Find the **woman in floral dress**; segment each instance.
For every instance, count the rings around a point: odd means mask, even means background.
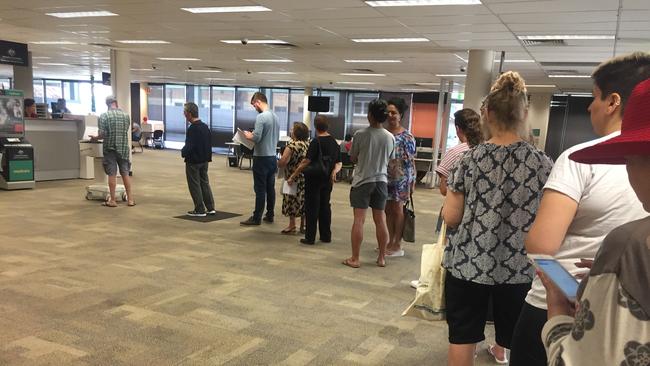
[[[285,177],[290,177],[294,172],[296,168],[305,156],[307,151],[308,145],[309,129],[303,122],[295,122],[291,133],[292,139],[286,146],[281,158],[278,163],[279,169],[285,169]],[[292,234],[296,232],[296,217],[301,217],[301,232],[303,229],[304,201],[305,183],[304,178],[301,173],[295,180],[297,187],[297,191],[296,195],[283,194],[282,214],[289,217],[289,224],[285,229],[281,231],[284,234]]]
[[[401,126],[401,121],[408,108],[404,100],[400,98],[395,98],[388,101],[388,117],[385,128],[395,136],[395,149],[394,158],[388,164],[388,198],[385,209],[389,234],[389,241],[386,256],[399,257],[404,255],[401,244],[405,218],[403,209],[405,204],[410,198],[411,193],[414,188],[416,175],[414,160],[416,152],[416,145],[414,136]]]

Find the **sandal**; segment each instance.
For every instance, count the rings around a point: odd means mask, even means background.
[[[360,266],[357,262],[356,264],[350,260],[350,258],[343,260],[342,263],[342,264],[352,268],[359,268]]]
[[[385,267],[386,265],[385,259],[382,260],[378,259],[377,259],[376,263],[378,267]]]
[[[489,345],[487,349],[488,353],[492,356],[497,364],[508,364],[509,362],[507,355],[504,348],[504,358],[502,359],[498,359],[495,354],[494,351],[494,347],[495,349],[496,345]]]
[[[294,227],[292,228],[286,228],[281,231],[281,234],[295,234],[296,232],[296,228]]]
[[[131,201],[133,202],[129,202],[127,205],[130,207],[136,206],[136,205],[135,201]]]
[[[106,201],[102,203],[102,206],[109,207],[118,207],[117,203],[116,202]]]

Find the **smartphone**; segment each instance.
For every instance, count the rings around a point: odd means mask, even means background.
[[[560,290],[570,301],[575,302],[576,300],[579,283],[558,261],[551,256],[545,255],[529,255],[528,256],[535,267],[544,273]]]

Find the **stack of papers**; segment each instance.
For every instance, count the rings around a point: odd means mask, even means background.
[[[242,130],[238,128],[235,134],[232,139],[232,141],[238,143],[247,147],[247,148],[252,150],[254,148],[255,144],[254,142],[247,139],[244,134]]]

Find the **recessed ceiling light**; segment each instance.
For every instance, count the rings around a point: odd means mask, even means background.
[[[410,38],[374,38],[356,39],[352,39],[353,42],[360,43],[394,43],[417,42],[430,42],[430,40],[426,38],[418,37],[414,37]]]
[[[39,41],[35,42],[31,42],[32,44],[47,45],[72,45],[77,44],[76,42],[68,41]]]
[[[117,42],[125,44],[169,44],[170,42],[162,40],[119,40],[115,41]]]
[[[543,41],[544,40],[614,40],[616,36],[612,35],[524,35],[517,37],[521,40]]]
[[[66,12],[46,13],[46,15],[61,18],[71,18],[92,17],[99,17],[114,16],[118,16],[118,14],[107,11],[89,11],[85,12]]]
[[[376,1],[365,1],[366,4],[372,7],[394,7],[417,6],[434,6],[457,5],[480,5],[482,1],[476,0],[378,0]]]
[[[166,61],[201,61],[201,59],[195,58],[186,58],[178,57],[180,58],[170,57],[159,57],[156,59]]]
[[[371,85],[375,84],[372,82],[354,81],[343,81],[341,82],[336,82],[336,84],[346,84],[363,85]]]
[[[188,72],[207,73],[219,73],[223,72],[221,70],[207,69],[187,69],[184,71]]]
[[[263,6],[233,6],[229,7],[206,7],[184,8],[180,9],[192,13],[222,13],[245,12],[261,12],[272,11],[268,8]]]
[[[69,64],[63,63],[38,63],[39,65],[46,66],[70,66]]]
[[[296,72],[284,71],[260,71],[262,72],[258,72],[258,74],[277,75],[294,75],[295,73]]]
[[[288,59],[244,59],[244,61],[249,62],[258,62],[277,63],[289,63],[293,62],[292,60]]]
[[[403,62],[401,60],[391,59],[346,59],[345,62],[350,63],[399,63]]]
[[[589,75],[569,75],[560,74],[556,75],[548,75],[548,77],[553,78],[591,78],[591,76]]]
[[[266,80],[269,82],[286,83],[300,83],[303,81],[297,80]]]
[[[466,77],[466,75],[464,74],[436,74],[437,77]]]
[[[341,73],[338,75],[349,76],[354,76],[367,77],[365,76],[371,77],[375,76],[379,77],[383,77],[387,75],[386,74],[378,73]]]
[[[262,39],[256,40],[247,40],[246,43],[245,43],[241,41],[243,40],[240,39],[236,40],[221,40],[221,42],[229,44],[284,44],[288,44],[288,42],[282,40],[272,39],[266,40]]]
[[[556,85],[550,84],[526,84],[526,87],[531,88],[556,88]]]

